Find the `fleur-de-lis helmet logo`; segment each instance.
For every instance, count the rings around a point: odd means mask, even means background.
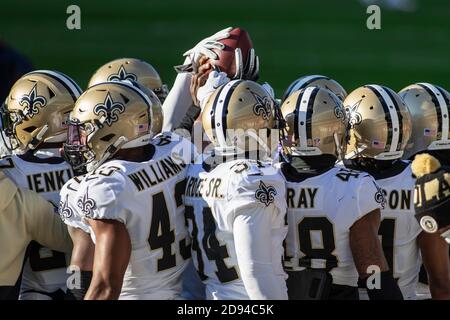
[[[25,108],[23,110],[24,115],[28,116],[29,118],[33,118],[33,116],[38,114],[39,112],[39,108],[40,108],[44,107],[47,103],[47,101],[45,97],[37,94],[37,89],[35,84],[28,95],[23,95],[18,103]]]
[[[106,79],[109,81],[119,81],[130,80],[137,81],[137,77],[135,74],[131,73],[127,73],[123,65],[121,65],[117,73],[109,75],[110,76]]]
[[[362,121],[362,116],[358,111],[360,105],[362,101],[362,99],[361,99],[352,106],[346,106],[345,109],[347,116],[349,120],[349,124],[351,128],[352,128],[357,125],[359,125]]]
[[[273,101],[267,96],[262,97],[257,94],[257,93],[250,91],[256,101],[256,103],[253,107],[253,111],[256,115],[261,116],[264,120],[268,120],[271,116],[272,115]]]
[[[126,110],[123,104],[119,102],[114,102],[109,92],[108,92],[105,98],[104,102],[96,105],[93,110],[95,115],[103,116],[105,117],[105,121],[110,127],[114,122],[118,121],[118,114],[122,113]]]
[[[276,189],[272,186],[268,185],[270,186],[265,185],[263,181],[260,181],[260,184],[258,188],[255,193],[255,198],[267,206],[274,202],[275,196],[276,195],[277,195]]]
[[[92,211],[96,206],[95,201],[91,198],[89,198],[88,191],[88,189],[87,188],[85,195],[81,197],[78,199],[77,204],[78,207],[86,217],[91,217],[92,215]]]
[[[68,205],[68,193],[65,198],[65,201],[60,201],[58,212],[62,220],[64,221],[68,218],[69,218],[73,215],[73,211]]]

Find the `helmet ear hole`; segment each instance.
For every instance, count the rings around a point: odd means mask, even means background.
[[[99,139],[105,142],[109,142],[115,135],[116,134],[109,134],[105,136],[104,136],[101,138]]]
[[[36,130],[37,127],[35,126],[30,126],[26,128],[23,130],[29,133],[34,132],[32,131]]]

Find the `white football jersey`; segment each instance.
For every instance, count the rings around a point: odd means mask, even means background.
[[[68,197],[77,203],[69,204],[69,209],[76,206],[86,227],[91,229],[85,219],[108,219],[120,221],[126,226],[131,240],[132,251],[129,263],[124,277],[120,299],[177,299],[181,291],[181,276],[190,257],[190,242],[184,216],[184,207],[182,199],[188,165],[191,161],[191,151],[192,145],[189,141],[174,134],[160,134],[153,141],[154,153],[150,160],[139,162],[134,162],[119,160],[112,160],[102,165],[92,173],[86,175],[80,183],[76,197]],[[95,244],[95,233],[90,229],[91,236]]]
[[[206,299],[226,300],[237,299],[249,300],[249,296],[242,280],[236,254],[233,226],[234,221],[240,212],[245,212],[253,208],[272,207],[272,248],[266,248],[272,251],[272,259],[273,271],[282,291],[286,291],[285,283],[286,277],[282,264],[283,244],[287,231],[285,220],[286,209],[285,198],[285,187],[281,177],[271,165],[259,162],[241,159],[220,164],[208,172],[205,165],[200,162],[190,166],[188,171],[185,195],[186,216],[192,240],[192,258],[195,266],[206,286]]]
[[[330,273],[334,284],[356,287],[359,276],[355,266],[349,240],[350,228],[360,218],[376,209],[381,208],[384,198],[381,190],[369,174],[336,167],[318,175],[310,175],[300,174],[289,164],[283,162],[280,166],[280,172],[285,178],[287,190],[286,189],[287,212],[289,231],[286,239],[285,268],[290,271],[300,271],[306,268],[323,269]]]
[[[422,262],[419,247],[417,241],[417,237],[421,232],[421,228],[415,217],[413,199],[415,180],[412,175],[411,165],[403,161],[397,164],[399,172],[395,175],[385,178],[379,178],[375,176],[378,185],[382,188],[386,198],[386,206],[381,212],[381,223],[379,231],[385,256],[396,280],[400,288],[405,299],[415,299],[416,295],[415,291],[418,281],[418,276]]]
[[[68,180],[73,176],[73,172],[69,164],[60,157],[57,149],[45,149],[36,151],[33,155],[30,151],[23,155],[13,155],[0,160],[0,168],[17,186],[34,191],[53,204],[57,208],[59,201],[59,191]],[[49,299],[44,295],[42,295],[38,292],[50,293],[60,289],[65,290],[67,276],[66,269],[69,257],[62,253],[43,247],[35,242],[31,242],[29,256],[24,266],[21,288],[20,299]]]

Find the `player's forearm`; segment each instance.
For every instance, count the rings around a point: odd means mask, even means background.
[[[429,279],[429,285],[432,298],[436,300],[450,300],[450,281],[447,277],[447,281],[446,281],[435,280]]]
[[[87,293],[84,299],[87,300],[117,300],[120,295],[122,283],[121,281],[115,281],[111,279],[109,280],[105,279],[94,274],[91,284]]]
[[[84,299],[117,299],[120,294],[126,269],[128,265],[131,253],[131,241],[127,230],[124,224],[115,220],[88,220],[95,234],[96,240],[93,269],[93,275],[90,287]]]
[[[419,248],[420,246],[423,263],[428,274],[429,285],[431,294],[433,299],[450,299],[450,264],[448,256],[449,247],[446,241],[438,234],[432,234],[423,232],[417,237]]]
[[[389,267],[385,258],[380,241],[378,237],[378,232],[380,221],[380,210],[376,210],[370,213],[369,213],[354,223],[350,230],[349,239],[352,253],[359,276],[364,279],[371,274],[368,273],[372,267],[378,267],[381,272],[388,271]]]
[[[80,229],[72,227],[68,227],[69,233],[71,237],[73,244],[73,248],[71,258],[71,265],[75,265],[84,271],[93,271],[93,264],[95,249],[94,243],[92,241],[89,234]]]
[[[163,131],[172,131],[178,126],[185,115],[187,111],[192,104],[192,98],[190,92],[190,84],[192,75],[189,73],[179,73],[176,78],[174,84],[169,93],[162,106],[164,118]]]

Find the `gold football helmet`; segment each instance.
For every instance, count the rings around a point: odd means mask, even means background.
[[[130,80],[135,81],[144,86],[152,90],[160,100],[163,103],[169,91],[167,85],[163,84],[161,79],[158,73],[154,67],[145,61],[133,58],[121,58],[109,62],[99,68],[90,79],[88,86],[89,87],[99,83],[111,81],[117,81]]]
[[[412,117],[412,134],[405,152],[404,158],[409,158],[415,154],[424,150],[429,150],[450,149],[450,133],[449,129],[450,103],[450,94],[442,88],[428,83],[418,83],[409,86],[401,90],[399,94],[403,99]]]
[[[350,143],[348,149],[347,158],[351,158],[359,156],[381,160],[392,160],[401,158],[411,133],[411,117],[405,104],[397,93],[386,87],[378,85],[366,85],[355,90],[348,95],[344,102],[345,109],[349,118],[350,130]]]
[[[151,113],[151,124],[152,132],[156,135],[162,131],[163,119],[163,113],[162,109],[161,102],[154,92],[150,89],[135,81],[128,80],[123,81],[132,85],[140,90],[147,95],[152,104]]]
[[[342,102],[334,93],[329,90],[313,86],[292,93],[284,102],[281,107],[281,111],[286,122],[286,128],[287,136],[283,144],[284,153],[296,156],[311,156],[327,154],[340,158],[345,154],[348,126],[345,111],[343,107]]]
[[[35,148],[42,142],[62,142],[66,139],[67,121],[68,116],[74,105],[76,100],[82,92],[79,86],[70,78],[66,75],[57,71],[43,70],[37,70],[29,73],[21,77],[14,85],[1,109],[2,130],[5,136],[4,138],[6,146],[12,151],[16,153],[22,153]]]
[[[320,75],[310,75],[308,76],[304,76],[299,78],[292,83],[290,85],[283,95],[282,101],[285,101],[289,96],[295,92],[303,89],[310,86],[316,86],[322,88],[327,89],[331,91],[342,101],[346,98],[347,94],[346,90],[336,81],[328,77]]]
[[[235,154],[245,152],[263,151],[272,154],[271,150],[274,146],[267,140],[270,136],[278,142],[278,135],[271,135],[271,129],[276,129],[279,124],[277,116],[279,113],[276,109],[275,102],[264,88],[257,83],[249,80],[233,80],[218,88],[209,98],[202,112],[202,122],[204,130],[218,154]]]
[[[134,148],[148,144],[154,133],[151,127],[151,102],[142,91],[125,82],[106,82],[92,86],[83,93],[77,101],[73,110],[70,115],[67,141],[64,146],[64,156],[74,169],[86,168],[89,173],[94,170],[121,149]]]

